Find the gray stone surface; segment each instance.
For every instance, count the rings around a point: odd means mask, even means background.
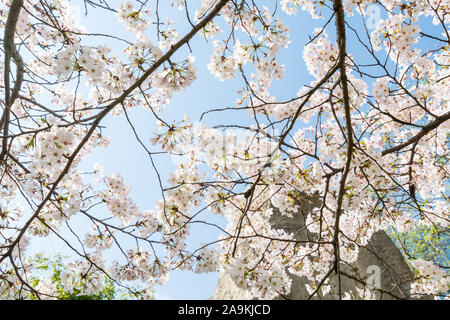
[[[356,293],[356,286],[362,287],[358,279],[364,281],[372,274],[373,270],[367,269],[371,266],[378,266],[380,271],[380,290],[375,290],[377,299],[408,299],[410,290],[411,281],[413,274],[403,257],[400,251],[395,245],[388,235],[383,231],[378,231],[372,235],[371,239],[365,247],[360,248],[358,258],[351,269],[349,266],[341,266],[341,270],[354,277],[353,279],[347,277],[341,276],[341,285],[344,292],[351,290]],[[300,206],[299,212],[294,214],[292,218],[282,215],[275,209],[270,221],[272,228],[283,229],[294,234],[297,240],[306,240],[314,235],[308,234],[304,227],[306,214],[311,211],[314,207],[319,207],[321,203],[318,195],[314,195],[310,197],[302,195],[299,200]],[[228,299],[232,300],[248,298],[245,291],[237,287],[227,275],[220,273],[217,287],[212,299],[223,300]],[[283,298],[298,300],[307,299],[309,296],[305,288],[306,278],[296,276],[291,274],[292,283],[291,292],[289,295]],[[324,297],[317,297],[314,299],[336,299],[339,297],[335,294],[330,294]],[[331,285],[337,287],[338,280],[335,274],[331,279]]]

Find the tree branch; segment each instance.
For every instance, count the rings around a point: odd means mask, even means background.
[[[422,128],[421,131],[411,138],[405,142],[401,144],[391,148],[383,151],[382,154],[383,156],[400,150],[408,146],[409,145],[419,141],[419,140],[431,131],[437,128],[443,123],[450,119],[450,111],[449,111],[443,115],[438,117],[427,125]]]
[[[3,127],[4,136],[2,140],[2,149],[0,155],[0,164],[2,163],[7,153],[7,146],[8,138],[7,140],[9,126],[10,114],[10,109],[18,95],[23,79],[23,60],[15,48],[14,39],[18,18],[23,4],[23,0],[13,0],[11,4],[6,23],[5,28],[3,41],[4,45],[5,58],[4,61],[4,72],[5,94],[5,108],[0,123],[0,128]],[[10,94],[10,81],[9,76],[11,67],[10,64],[11,57],[13,58],[16,64],[16,77],[14,86],[12,91]]]
[[[97,117],[83,139],[69,158],[66,165],[61,173],[52,185],[50,190],[39,205],[34,213],[27,221],[24,225],[16,238],[10,245],[8,250],[0,259],[0,263],[11,254],[14,248],[18,243],[32,222],[39,214],[52,195],[56,190],[59,184],[67,173],[68,173],[75,158],[82,149],[96,129],[103,118],[117,105],[122,103],[129,94],[137,88],[160,66],[165,62],[181,47],[185,44],[200,30],[218,14],[219,12],[230,0],[220,0],[205,18],[201,21],[187,34],[175,44],[142,75],[134,84],[124,91],[121,95],[108,105],[106,107]]]

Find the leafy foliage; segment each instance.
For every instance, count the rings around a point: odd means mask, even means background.
[[[37,287],[44,277],[50,279],[52,283],[56,288],[55,292],[57,293],[56,300],[103,300],[126,299],[133,299],[142,298],[143,291],[136,290],[132,293],[117,286],[115,282],[107,276],[103,276],[103,280],[101,288],[96,293],[86,294],[84,289],[85,285],[85,279],[81,276],[79,280],[74,283],[73,288],[69,289],[67,287],[63,282],[62,277],[62,273],[68,267],[65,263],[66,258],[59,254],[53,257],[49,257],[42,253],[38,253],[30,261],[33,267],[33,269],[37,271],[35,276],[32,277],[30,284],[35,288]],[[38,298],[30,291],[28,298],[35,301]]]

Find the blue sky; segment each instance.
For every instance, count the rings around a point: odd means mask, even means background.
[[[105,127],[104,134],[111,137],[111,144],[105,149],[97,149],[82,163],[81,168],[90,171],[95,162],[103,165],[105,174],[109,175],[118,172],[132,189],[130,194],[140,209],[151,209],[161,196],[158,181],[147,154],[138,143],[124,115],[118,117],[108,116],[102,123]],[[236,92],[244,85],[241,79],[222,82],[217,80],[206,68],[212,49],[212,41],[206,42],[202,36],[196,36],[190,44],[198,66],[197,79],[190,87],[175,95],[161,116],[168,122],[180,120],[187,114],[192,121],[199,119],[202,112],[212,108],[233,107],[238,96]],[[323,24],[326,20],[314,20],[306,13],[300,10],[296,16],[288,16],[279,10],[279,14],[291,30],[291,45],[279,55],[279,62],[286,65],[285,76],[283,80],[274,83],[271,92],[279,99],[294,98],[297,92],[304,84],[308,84],[313,79],[307,72],[302,56],[304,45],[315,28]],[[218,273],[213,273],[200,275],[187,272],[174,271],[166,285],[156,288],[156,299],[207,299],[212,296],[217,283]],[[71,1],[75,16],[86,26],[88,32],[110,33],[134,40],[133,36],[125,31],[113,14],[106,15],[99,10],[89,9],[89,16],[84,18],[82,0]],[[151,151],[158,151],[149,142],[153,132],[158,132],[154,125],[155,119],[149,111],[142,108],[135,108],[129,111],[129,115],[142,140]],[[205,119],[206,124],[212,125],[238,123],[249,124],[246,111],[228,111],[209,115]],[[170,16],[177,24],[181,37],[189,28],[183,11],[179,12],[177,8],[170,8],[166,1],[160,1],[161,17]],[[190,245],[194,248],[202,241],[214,240],[218,234],[208,228],[194,227],[191,233]],[[40,251],[44,248],[49,255],[66,250],[56,239],[41,240],[34,244],[33,250]],[[173,167],[169,156],[156,155],[154,159],[164,185]],[[188,0],[191,16],[199,6],[200,1]],[[334,22],[331,22],[329,32],[330,38],[334,40]],[[107,44],[121,51],[118,43],[108,40]],[[210,218],[223,225],[225,221],[209,214]],[[92,44],[102,44],[103,38],[92,39]],[[349,38],[348,48],[354,49],[354,39]],[[188,49],[184,47],[177,57],[184,57]],[[223,33],[218,38],[222,39],[227,34]]]

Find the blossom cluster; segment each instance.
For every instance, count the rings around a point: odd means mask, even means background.
[[[25,62],[25,77],[17,100],[11,105],[8,131],[1,134],[8,143],[7,153],[2,150],[0,186],[0,234],[4,240],[0,248],[0,297],[5,298],[25,297],[23,282],[31,273],[26,251],[34,237],[55,237],[67,244],[65,232],[76,235],[79,241],[70,247],[79,257],[60,274],[65,290],[93,293],[101,288],[105,274],[122,283],[144,282],[151,296],[154,285],[164,284],[173,268],[200,273],[221,271],[251,298],[270,299],[291,293],[292,275],[308,279],[307,293],[336,296],[336,286],[328,273],[336,264],[355,265],[363,246],[367,246],[375,232],[392,228],[402,233],[433,224],[448,228],[448,145],[450,81],[448,34],[439,29],[449,23],[448,5],[437,1],[380,0],[386,14],[366,40],[355,37],[373,62],[363,62],[348,49],[346,53],[328,34],[328,27],[313,30],[310,40],[304,47],[303,58],[312,81],[294,90],[294,97],[283,101],[273,93],[274,80],[282,81],[288,67],[279,52],[289,47],[291,30],[282,18],[303,9],[316,19],[328,13],[322,3],[303,0],[281,0],[281,14],[256,1],[228,2],[213,19],[204,22],[197,32],[214,45],[206,68],[220,81],[243,77],[234,112],[242,109],[250,115],[243,125],[216,126],[200,122],[191,122],[187,116],[180,122],[165,121],[164,110],[174,95],[189,87],[197,79],[196,52],[166,56],[176,43],[192,44],[181,36],[173,19],[162,20],[143,2],[124,1],[112,15],[135,37],[131,42],[112,34],[88,33],[73,20],[68,0],[57,0],[37,3],[25,2],[18,19],[15,40]],[[109,114],[118,116],[139,105],[155,116],[157,131],[150,140],[137,140],[170,155],[175,165],[166,182],[158,176],[162,197],[152,208],[140,210],[121,174],[104,175],[100,167],[82,171],[81,164],[96,148],[108,146],[109,138],[103,135],[103,119]],[[416,273],[411,294],[438,296],[448,291],[449,278],[443,269],[429,261],[417,259],[410,262]],[[194,250],[188,246],[193,227],[198,221],[221,232],[217,239]],[[49,278],[39,277],[34,288],[44,298],[56,297],[58,289]],[[343,294],[343,298],[374,299],[376,289],[358,287]],[[346,15],[364,11],[372,1],[342,1]],[[193,21],[201,22],[219,1],[202,0]],[[436,35],[428,35],[418,18],[432,16]],[[11,0],[1,2],[0,25],[4,29]],[[227,223],[221,227],[207,220],[208,213],[222,217]],[[276,223],[280,221],[304,223],[297,230]],[[0,90],[4,94],[6,70],[0,66]],[[433,49],[424,51],[420,38],[437,43]],[[189,2],[174,0],[169,3],[187,11]],[[91,37],[103,37],[108,44],[92,45]],[[75,233],[72,224],[91,227]],[[114,251],[114,261],[110,264],[103,257]],[[153,150],[147,150],[154,168]],[[339,63],[345,53],[345,68]],[[29,207],[17,202],[22,197]]]

